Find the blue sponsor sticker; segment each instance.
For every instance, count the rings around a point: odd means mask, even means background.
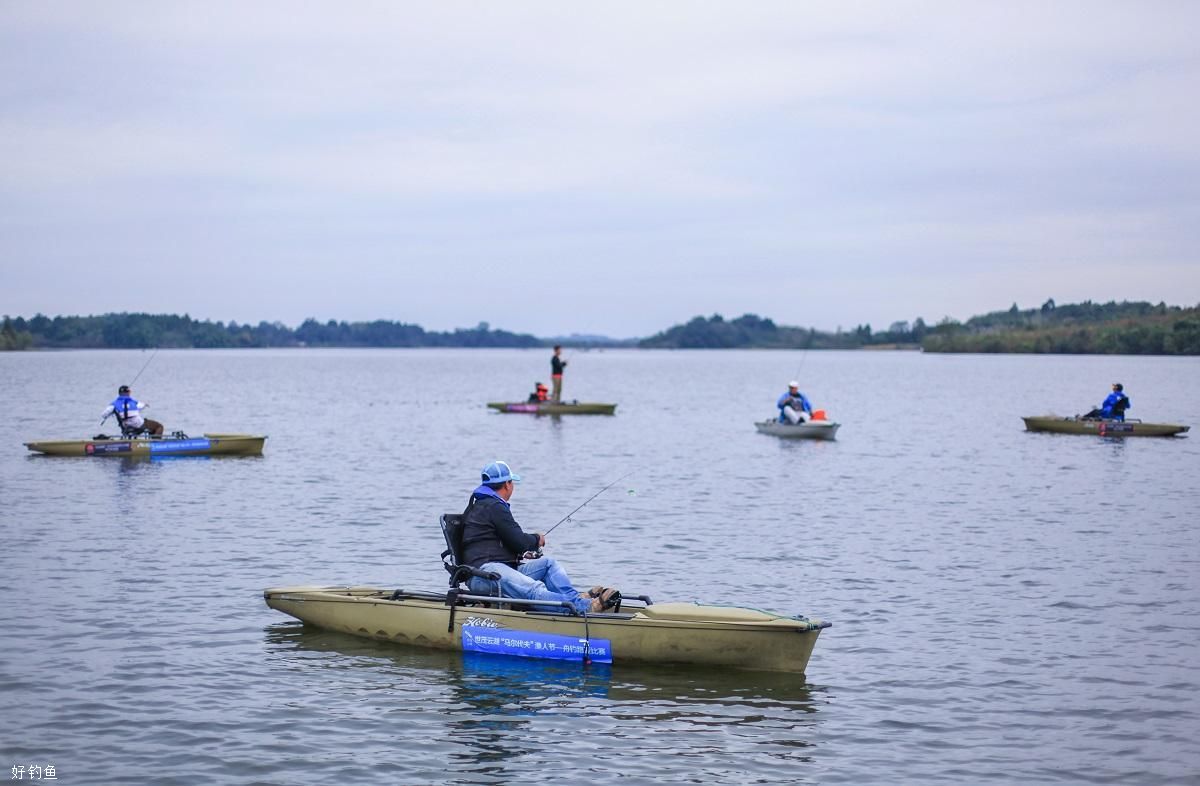
[[[163,442],[150,442],[150,451],[152,454],[159,453],[168,453],[198,450],[208,450],[211,446],[211,441],[206,438],[188,438],[190,439],[163,441]]]
[[[462,630],[462,646],[464,651],[509,655],[521,657],[576,661],[582,661],[586,654],[595,663],[612,663],[611,641],[602,639],[587,639],[551,634],[469,625],[463,625]]]

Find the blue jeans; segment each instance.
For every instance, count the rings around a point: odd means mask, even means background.
[[[473,593],[481,595],[495,595],[498,583],[501,596],[534,600],[569,601],[580,613],[590,611],[591,599],[581,595],[573,586],[568,576],[554,558],[542,557],[523,563],[518,570],[501,563],[491,562],[480,565],[481,570],[500,574],[499,582],[472,576],[468,586]]]

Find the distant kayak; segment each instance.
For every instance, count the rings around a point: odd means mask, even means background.
[[[1085,419],[1074,417],[1050,416],[1023,417],[1027,430],[1033,432],[1045,432],[1116,437],[1135,436],[1174,436],[1188,431],[1190,427],[1184,425],[1160,423],[1152,423],[1128,419],[1122,421],[1102,419]]]
[[[145,458],[176,456],[223,455],[261,455],[266,436],[238,434],[205,434],[199,437],[190,437],[181,434],[164,437],[100,437],[83,440],[62,440],[40,441],[24,443],[29,450],[53,456],[105,456]]]
[[[761,433],[787,438],[826,440],[834,440],[840,424],[836,422],[825,420],[812,420],[797,424],[782,423],[777,420],[767,420],[754,423],[756,428]]]
[[[568,402],[548,402],[490,402],[486,405],[501,412],[546,415],[563,415],[567,414],[586,415],[614,415],[617,404],[572,401]]]

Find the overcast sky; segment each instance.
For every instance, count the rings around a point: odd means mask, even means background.
[[[969,316],[1011,306],[1128,299],[1200,304],[1200,3],[1192,2],[545,2],[70,2],[6,0],[0,10],[0,313],[21,316],[145,311],[242,322],[393,319],[442,330],[478,324],[547,336],[574,332],[645,336],[697,315],[758,313],[782,324],[828,328]]]

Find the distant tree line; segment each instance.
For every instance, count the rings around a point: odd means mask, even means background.
[[[815,329],[777,325],[773,320],[749,314],[727,321],[719,313],[707,318],[699,316],[684,324],[675,326],[639,342],[638,346],[645,348],[704,349],[717,348],[840,349],[854,349],[870,346],[906,346],[916,350],[928,330],[923,320],[918,317],[911,326],[906,322],[893,323],[887,331],[874,333],[869,324],[856,326],[852,331],[821,332]]]
[[[1186,308],[1141,302],[1083,303],[1058,307],[1051,298],[1038,309],[1021,310],[1014,304],[1010,309],[974,317],[963,323],[947,318],[930,327],[920,316],[911,322],[894,322],[884,331],[873,331],[869,324],[859,325],[849,331],[824,332],[809,328],[783,326],[751,313],[728,321],[717,313],[707,318],[699,316],[638,342],[643,348],[776,348],[799,349],[921,348],[928,352],[1130,354],[1200,354],[1200,307]]]
[[[971,318],[964,323],[945,321],[923,343],[924,350],[932,352],[1076,354],[1135,354],[1200,355],[1200,307],[1184,308],[1144,302],[1113,302],[1099,304],[1088,301],[1079,304],[1058,306],[1051,298],[1038,309],[1020,310],[1015,303],[1010,309]]]
[[[1016,306],[959,322],[948,317],[931,327],[921,318],[893,323],[884,331],[875,331],[866,323],[847,331],[824,332],[811,328],[784,326],[751,313],[728,321],[720,315],[700,316],[635,343],[642,348],[714,349],[753,348],[806,349],[921,348],[928,352],[1200,355],[1200,307],[1185,308],[1140,302],[1084,303],[1058,306],[1052,299],[1035,309],[1021,310]],[[491,329],[487,322],[449,332],[426,331],[418,325],[382,320],[359,322],[305,320],[296,330],[277,322],[261,322],[256,325],[192,320],[189,316],[120,313],[92,316],[5,318],[0,333],[0,350],[43,348],[137,348],[344,347],[534,347],[571,342]],[[580,337],[579,346],[623,346],[630,342],[606,341],[601,336]]]
[[[350,323],[331,320],[323,323],[310,318],[294,330],[278,322],[261,322],[257,325],[192,320],[189,316],[119,313],[96,316],[71,316],[50,318],[40,314],[30,319],[5,317],[0,333],[0,350],[40,348],[195,348],[310,347],[535,347],[544,345],[542,341],[531,335],[492,329],[483,321],[474,328],[442,332],[427,331],[419,326],[383,320]]]

